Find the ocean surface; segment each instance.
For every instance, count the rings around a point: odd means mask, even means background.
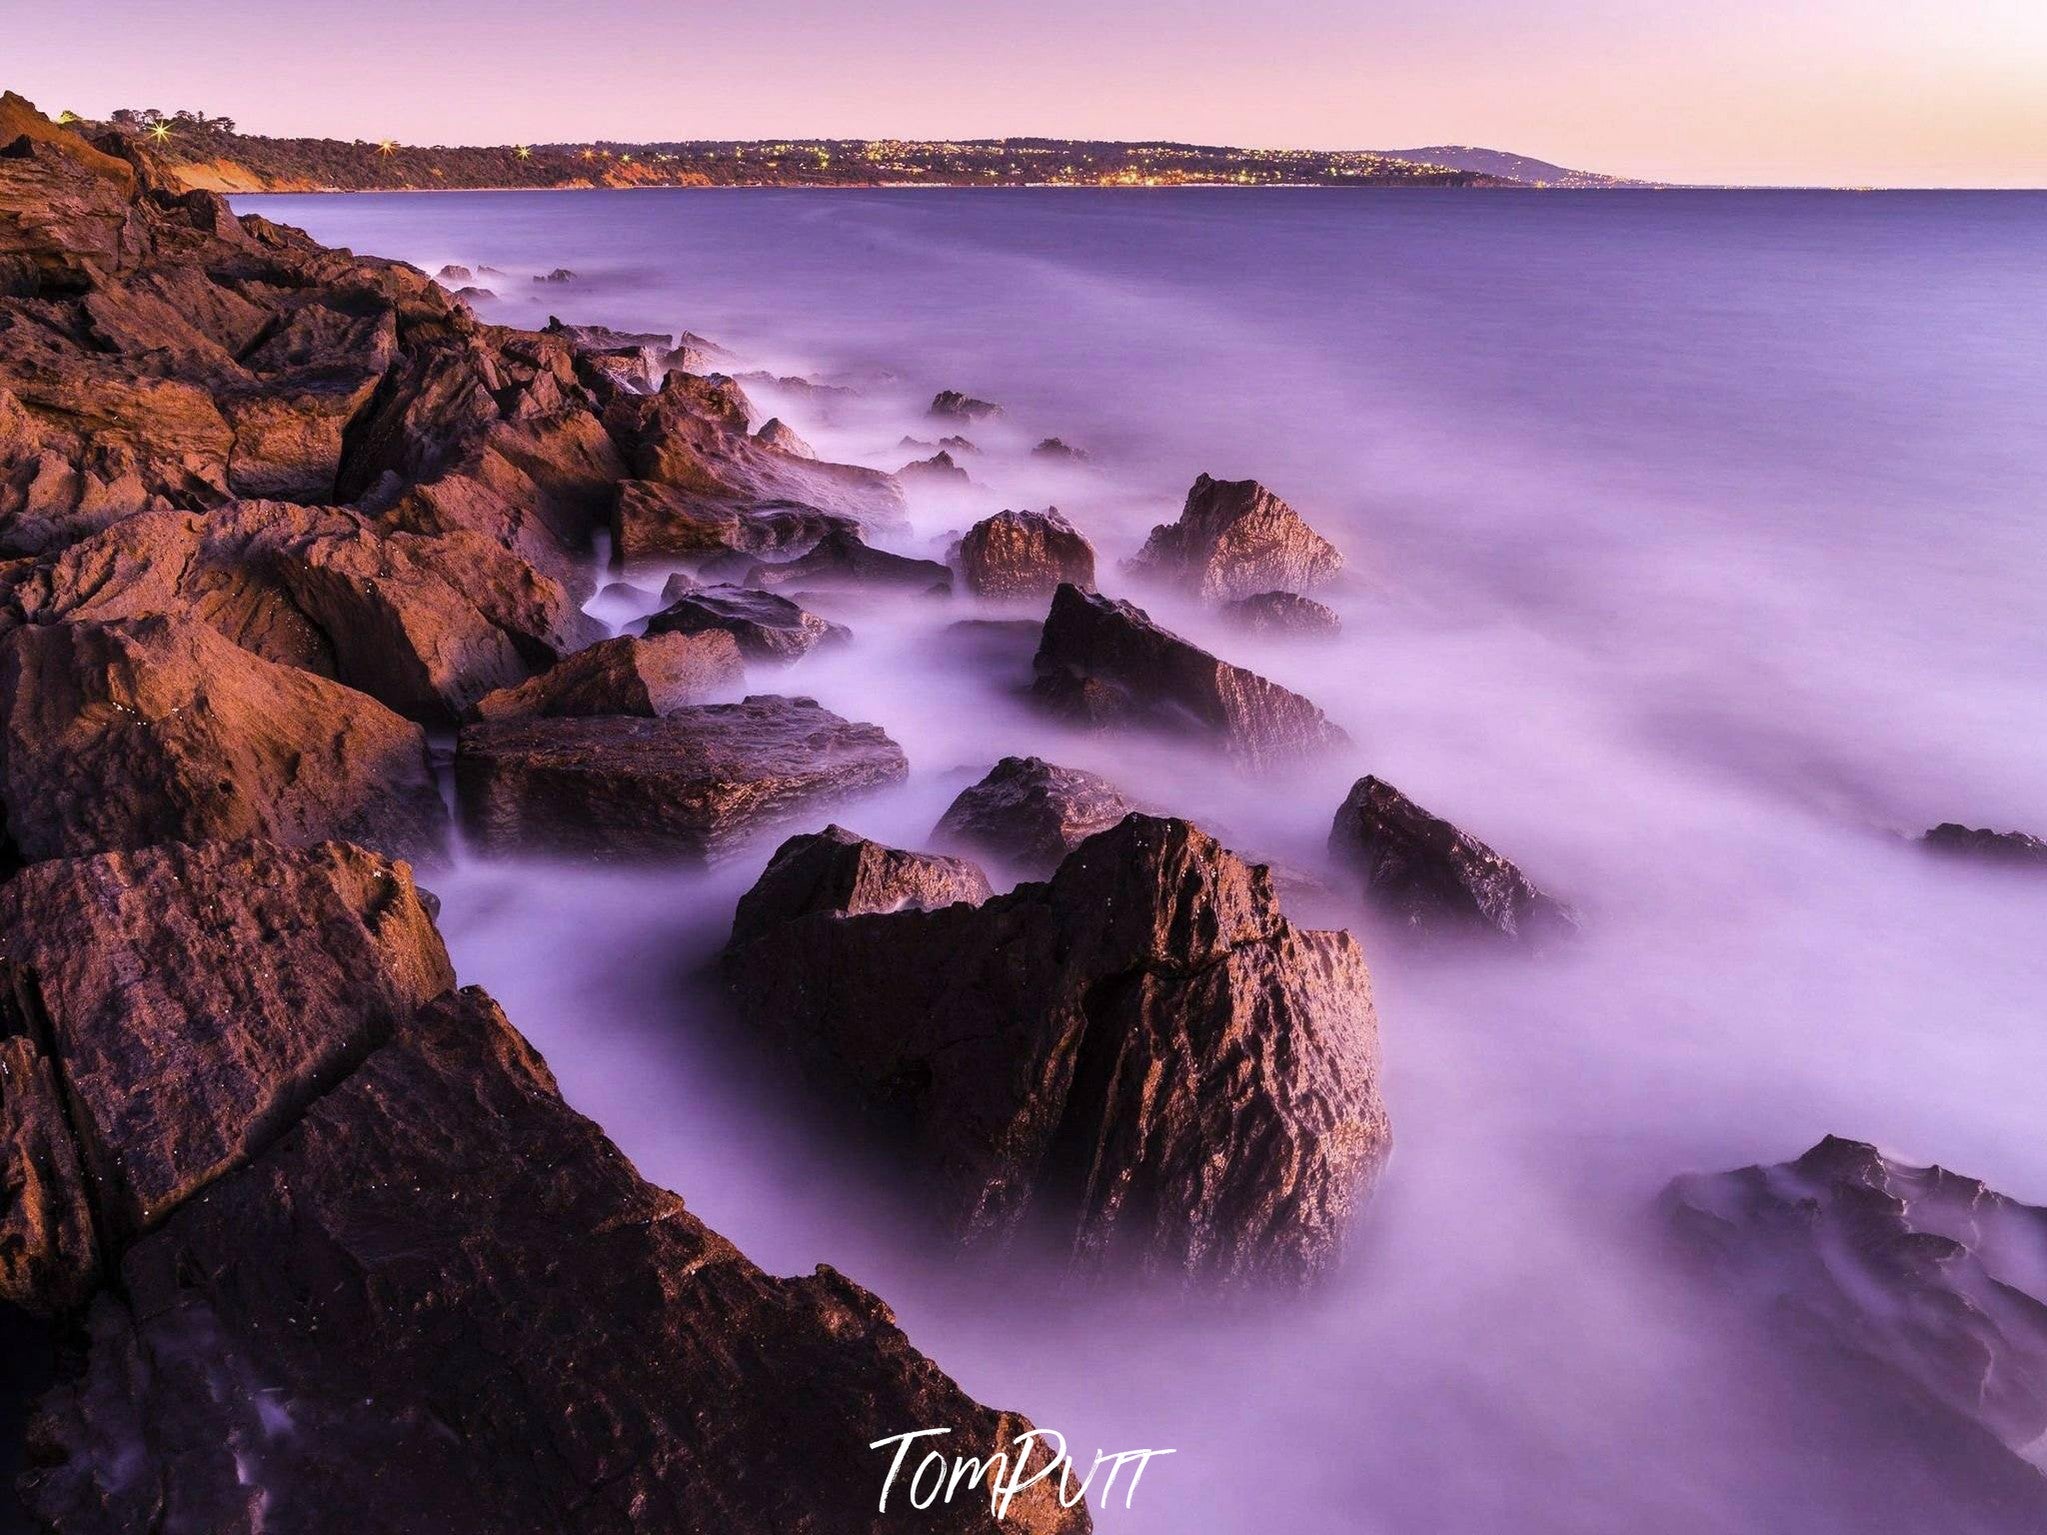
[[[1263,480],[1348,553],[1337,643],[1251,642],[1189,608],[1143,599],[1161,620],[1316,699],[1357,742],[1341,760],[1255,780],[1150,744],[1069,734],[1018,703],[1012,662],[945,637],[964,601],[849,604],[856,645],[751,681],[884,725],[910,753],[911,783],[836,813],[862,834],[919,846],[951,796],[1010,751],[1091,767],[1287,871],[1290,914],[1359,931],[1375,971],[1396,1152],[1341,1277],[1317,1295],[1217,1305],[1184,1295],[1063,1287],[1024,1255],[984,1265],[936,1247],[897,1179],[839,1144],[716,1021],[702,972],[775,837],[709,873],[609,873],[471,861],[432,877],[462,979],[486,985],[636,1164],[773,1271],[831,1263],[887,1298],[913,1339],[984,1401],[1025,1411],[1082,1449],[1174,1448],[1098,1527],[1142,1532],[1849,1531],[1864,1515],[1788,1494],[1755,1368],[1663,1261],[1653,1201],[1672,1174],[1786,1159],[1833,1131],[2047,1204],[2047,885],[1929,858],[1905,840],[1941,820],[2047,832],[2047,195],[1944,194],[935,190],[346,195],[234,200],[364,253],[500,268],[484,318],[702,333],[756,368],[844,383],[857,395],[753,391],[828,457],[898,468],[933,391],[956,387],[1006,406],[976,437],[972,490],[918,501],[903,551],[941,555],[948,534],[1001,505],[1058,505],[1097,542],[1105,580],[1202,473]],[[1373,771],[1504,852],[1585,915],[1583,942],[1553,956],[1418,954],[1370,927],[1323,853],[1332,811],[1361,773]],[[1028,446],[1055,434],[1093,454],[1086,466],[1049,465]]]

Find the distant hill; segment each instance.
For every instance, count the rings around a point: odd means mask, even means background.
[[[1456,145],[1438,145],[1424,147],[1376,151],[1386,157],[1476,173],[1485,177],[1539,187],[1575,189],[1653,186],[1657,183],[1632,180],[1588,171],[1573,169],[1531,157],[1480,147]]]

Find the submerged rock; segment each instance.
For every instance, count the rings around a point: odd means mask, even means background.
[[[1129,564],[1130,573],[1213,600],[1229,601],[1273,590],[1304,592],[1332,578],[1343,566],[1342,554],[1318,534],[1286,503],[1256,481],[1217,481],[1203,473],[1193,484],[1178,522],[1156,526],[1142,550]]]
[[[1047,597],[1063,582],[1091,592],[1095,585],[1095,551],[1083,535],[1054,507],[1043,511],[1005,510],[975,524],[961,541],[956,559],[964,585],[976,595],[994,598]]]
[[[1037,442],[1032,451],[1034,456],[1048,459],[1071,462],[1088,462],[1091,456],[1086,451],[1068,444],[1058,437],[1049,437]]]
[[[1514,864],[1441,818],[1429,814],[1388,783],[1369,775],[1357,781],[1335,816],[1328,844],[1333,857],[1361,873],[1365,898],[1408,927],[1432,933],[1480,932],[1537,943],[1573,933],[1578,925],[1572,910],[1536,888]]]
[[[898,479],[907,484],[946,489],[964,489],[973,484],[967,472],[955,462],[949,451],[941,450],[928,458],[907,463],[895,472]]]
[[[935,395],[927,412],[933,418],[964,421],[987,419],[1001,415],[1002,411],[999,405],[972,397],[955,390],[944,390]]]
[[[472,717],[479,720],[616,715],[659,717],[741,684],[745,673],[738,644],[730,633],[715,631],[692,633],[665,631],[643,637],[621,636],[572,655],[544,673],[516,687],[489,694],[472,707]]]
[[[1037,697],[1072,719],[1100,726],[1130,723],[1206,738],[1246,764],[1273,763],[1347,744],[1348,737],[1307,700],[1251,672],[1229,664],[1157,625],[1139,607],[1062,584],[1056,591],[1034,662]]]
[[[2047,1214],[1942,1168],[1907,1166],[1864,1143],[1828,1136],[1793,1162],[1674,1179],[1661,1200],[1669,1231],[1711,1292],[1746,1312],[1801,1381],[1801,1405],[1808,1415],[1853,1421],[1878,1403],[1912,1439],[1909,1454],[1928,1463],[1933,1487],[1959,1519],[1964,1506],[2015,1497],[2026,1518],[1990,1528],[2034,1528],[2047,1512],[2047,1494],[2032,1463],[2047,1415]]]
[[[959,793],[933,830],[934,841],[978,851],[1039,877],[1048,873],[1088,837],[1117,825],[1132,809],[1114,785],[1096,774],[1049,763],[1038,757],[1003,757],[982,780]]]
[[[723,632],[731,635],[745,658],[775,662],[792,662],[822,643],[844,643],[852,638],[849,629],[821,618],[781,595],[734,585],[719,585],[674,594],[668,606],[648,620],[646,634]]]
[[[1929,851],[2005,867],[2047,870],[2047,841],[2018,831],[1999,833],[1987,828],[1969,828],[1957,823],[1943,823],[1927,832],[1920,841]]]
[[[749,587],[809,585],[818,587],[861,586],[903,587],[926,592],[950,591],[952,571],[938,562],[908,557],[871,547],[853,530],[839,528],[827,533],[809,552],[791,561],[756,565],[746,574]]]
[[[1340,615],[1326,605],[1296,593],[1281,591],[1267,591],[1225,603],[1221,611],[1225,620],[1248,633],[1306,636],[1324,638],[1340,634],[1342,626]]]
[[[1305,1280],[1333,1262],[1345,1223],[1387,1152],[1389,1130],[1379,1095],[1376,1027],[1363,957],[1347,934],[1300,931],[1282,916],[1268,877],[1186,823],[1133,816],[1083,843],[1046,883],[936,910],[901,909],[902,885],[922,891],[929,863],[834,835],[785,842],[738,917],[724,972],[742,1017],[828,1093],[859,1107],[906,1159],[961,1240],[1001,1245],[1031,1230],[1050,1233],[1079,1269],[1122,1267],[1219,1283]],[[879,882],[815,876],[814,869],[875,864],[899,876]]]
[[[759,695],[740,703],[690,706],[654,719],[621,717],[505,720],[467,726],[459,736],[455,767],[459,812],[471,843],[485,853],[545,853],[600,860],[711,859],[766,826],[901,780],[908,772],[904,754],[879,727],[845,721],[809,700]]]
[[[437,856],[445,846],[446,818],[420,728],[366,696],[331,680],[264,660],[198,622],[155,616],[112,622],[87,621],[20,627],[0,641],[0,791],[9,839],[22,859],[35,860],[182,842],[259,837],[287,845],[345,839],[403,858]]]

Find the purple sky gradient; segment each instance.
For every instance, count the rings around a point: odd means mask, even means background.
[[[370,0],[319,6],[264,0],[86,0],[57,8],[0,0],[0,13],[19,9],[0,52],[0,81],[48,109],[100,115],[120,104],[228,113],[250,131],[447,143],[804,136],[927,138],[1044,135],[1338,148],[1473,142],[1609,172],[1672,180],[1785,184],[2047,186],[2047,0],[1414,0],[1397,8],[1351,0],[1270,0],[1262,6],[1182,0],[865,0],[861,4],[502,0],[465,6]]]

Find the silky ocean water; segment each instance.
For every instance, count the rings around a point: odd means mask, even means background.
[[[2047,828],[2047,195],[1940,193],[926,190],[298,196],[235,202],[365,253],[496,268],[483,318],[701,333],[733,351],[727,367],[830,380],[853,395],[754,384],[752,396],[829,456],[895,469],[953,427],[921,416],[933,391],[954,387],[1005,405],[963,458],[972,486],[914,500],[903,552],[942,554],[948,534],[998,506],[1057,504],[1097,542],[1107,589],[1321,703],[1357,741],[1340,760],[1253,779],[1152,742],[1071,735],[1016,699],[1017,658],[948,628],[975,607],[912,597],[846,604],[855,645],[749,681],[885,725],[911,756],[908,785],[833,813],[861,833],[919,846],[953,793],[1011,751],[1092,767],[1286,871],[1291,913],[1360,932],[1377,986],[1397,1150],[1342,1277],[1317,1296],[1214,1306],[1173,1294],[1063,1287],[1023,1254],[992,1266],[938,1248],[887,1170],[848,1150],[719,1024],[702,971],[775,836],[706,875],[464,862],[432,876],[462,979],[486,985],[638,1166],[774,1271],[830,1262],[890,1300],[912,1338],[983,1400],[1026,1411],[1083,1450],[1171,1445],[1131,1505],[1097,1509],[1100,1528],[1157,1531],[1850,1530],[1867,1511],[1787,1498],[1743,1359],[1659,1259],[1652,1200],[1673,1173],[1785,1159],[1835,1131],[2047,1203],[2044,886],[1924,856],[1905,839],[1938,821]],[[1369,770],[1503,851],[1585,914],[1585,940],[1559,956],[1417,955],[1370,926],[1321,847],[1344,789]],[[1340,642],[1249,641],[1192,608],[1124,589],[1115,569],[1201,472],[1263,480],[1348,553]],[[1054,434],[1093,455],[1074,467],[1027,451]]]

